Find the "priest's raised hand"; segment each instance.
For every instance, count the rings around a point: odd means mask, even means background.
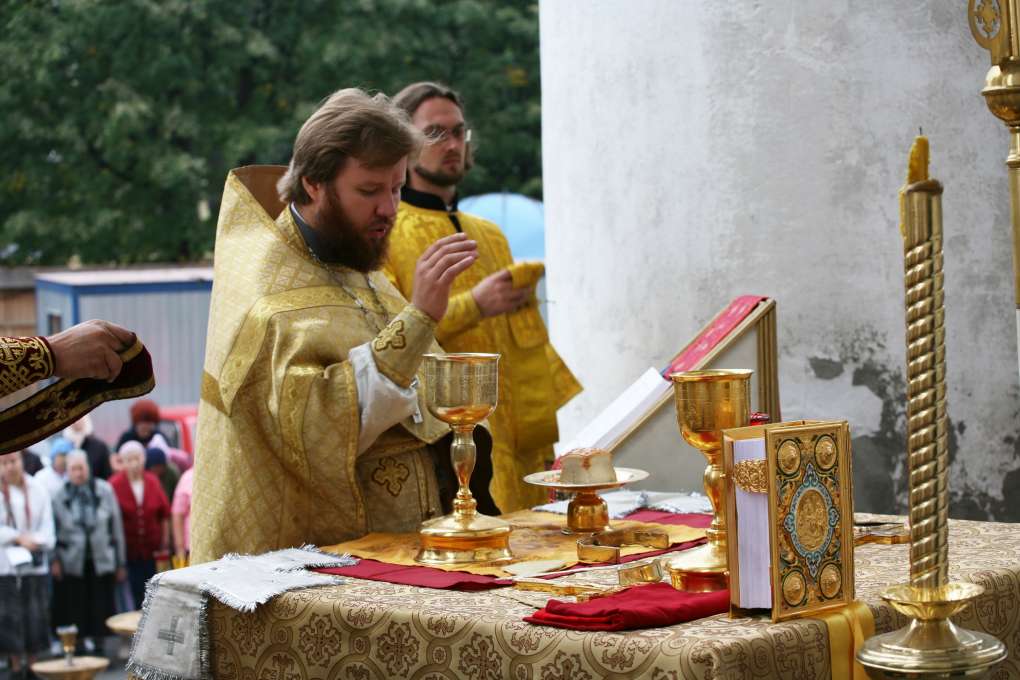
[[[412,297],[412,304],[438,322],[445,314],[448,306],[451,286],[458,275],[476,261],[478,256],[477,244],[461,232],[439,239],[427,248],[418,260],[415,269]]]

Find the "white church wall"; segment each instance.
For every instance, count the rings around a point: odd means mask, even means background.
[[[932,175],[943,182],[949,411],[953,427],[951,481],[954,516],[1020,520],[1020,498],[1005,492],[1020,483],[1020,409],[1006,174],[1007,131],[987,110],[979,93],[989,58],[970,36],[964,2],[751,2],[543,0],[540,7],[543,96],[543,147],[549,311],[553,342],[587,389],[560,413],[561,439],[568,439],[648,366],[662,364],[726,303],[740,293],[760,293],[777,299],[783,417],[846,417],[852,422],[857,509],[883,511],[905,508],[903,271],[896,191],[905,179],[907,151],[920,125],[932,143]]]

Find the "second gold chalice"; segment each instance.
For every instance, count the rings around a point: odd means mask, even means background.
[[[725,477],[721,464],[722,429],[747,426],[750,415],[749,379],[754,371],[744,369],[728,370],[683,371],[672,375],[678,424],[684,440],[703,454],[708,461],[704,476],[704,489],[712,504],[714,516],[711,526],[706,532],[708,544],[685,552],[671,561],[668,567],[674,587],[681,590],[697,592],[723,589],[727,587],[727,550],[725,517],[721,510],[725,489]]]
[[[512,559],[509,543],[511,527],[508,522],[478,513],[469,483],[476,461],[476,448],[473,438],[473,429],[496,408],[498,397],[498,354],[461,353],[457,354],[427,354],[424,358],[427,407],[436,418],[450,425],[454,435],[451,447],[451,460],[460,487],[454,500],[452,514],[424,522],[419,533],[421,546],[414,560],[427,564],[477,563]]]

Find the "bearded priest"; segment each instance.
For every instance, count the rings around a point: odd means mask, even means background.
[[[421,148],[422,136],[386,97],[346,88],[331,95],[298,131],[289,167],[251,166],[230,171],[227,178],[217,228],[214,277],[199,417],[192,517],[192,562],[210,561],[230,552],[254,553],[303,544],[331,545],[372,532],[414,532],[422,520],[441,514],[456,485],[449,461],[447,427],[432,417],[425,406],[419,372],[423,353],[439,351],[433,332],[446,311],[451,283],[478,258],[476,243],[460,233],[434,242],[417,261],[412,302],[408,303],[380,272],[408,166]],[[486,490],[492,467],[483,441],[472,485],[482,512],[499,513]]]

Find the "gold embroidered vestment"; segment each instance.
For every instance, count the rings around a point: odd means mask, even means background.
[[[54,369],[54,358],[47,342],[41,337],[14,337],[0,336],[0,397],[7,396],[38,381],[51,377]]]
[[[378,371],[403,387],[411,385],[425,352],[437,351],[431,318],[407,303],[381,272],[368,274],[377,294],[370,289],[366,275],[338,266],[328,271],[311,257],[290,213],[275,196],[275,184],[284,167],[239,168],[228,175],[217,230],[214,278],[199,417],[192,519],[192,556],[195,563],[211,560],[229,552],[254,553],[307,543],[327,546],[371,532],[414,531],[422,520],[441,513],[433,460],[426,447],[449,431],[427,412],[419,385],[420,423],[410,418],[384,432],[368,450],[357,454],[360,419],[354,371],[346,356],[351,348],[369,342]],[[366,306],[366,314],[338,283],[337,279]]]
[[[582,388],[551,345],[534,296],[526,307],[518,311],[493,317],[483,318],[470,290],[487,276],[510,266],[513,261],[506,237],[495,224],[467,213],[456,212],[463,233],[478,243],[479,259],[453,282],[448,311],[437,327],[436,338],[447,352],[494,352],[502,355],[500,362],[499,405],[488,420],[493,440],[491,493],[502,512],[510,512],[545,502],[547,491],[522,482],[524,475],[544,469],[553,457],[553,445],[558,439],[556,411]],[[419,207],[402,201],[390,239],[388,260],[383,270],[406,297],[411,295],[416,262],[425,249],[439,238],[456,233],[447,212]]]

